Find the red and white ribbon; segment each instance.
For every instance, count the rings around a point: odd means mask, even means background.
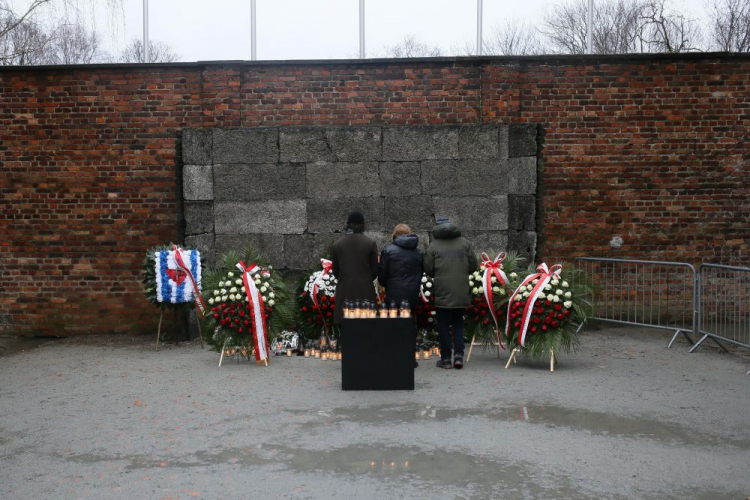
[[[559,278],[562,269],[561,265],[557,264],[549,268],[545,262],[537,266],[538,273],[529,275],[519,286],[512,295],[509,303],[506,327],[506,333],[510,336],[511,314],[512,306],[517,295],[525,290],[528,284],[537,278],[538,281],[531,291],[524,308],[520,326],[518,341],[521,347],[525,347],[525,339],[531,316],[536,301],[543,292],[548,283],[554,278]]]
[[[254,262],[247,267],[242,260],[236,265],[242,273],[242,277],[248,301],[253,323],[253,338],[256,356],[256,360],[261,361],[265,361],[269,358],[268,351],[268,345],[266,321],[264,316],[265,310],[265,305],[260,292],[257,288],[252,275],[261,270]]]
[[[195,279],[190,270],[190,268],[184,261],[181,254],[181,250],[177,245],[173,245],[174,255],[175,262],[179,269],[186,273],[190,281],[191,287],[192,285],[194,302],[200,313],[201,317],[205,316],[206,307]]]
[[[318,299],[317,294],[319,289],[323,282],[323,277],[327,275],[331,270],[333,266],[331,261],[327,259],[321,258],[320,260],[323,270],[314,281],[311,292],[311,296],[314,304],[318,311],[325,326],[325,316],[322,311],[318,303]]]
[[[486,253],[481,254],[484,271],[482,280],[485,298],[496,327],[496,332],[498,344],[504,349],[506,349],[501,340],[497,315],[495,310],[493,301],[492,278],[495,277],[499,286],[505,286],[509,281],[502,268],[502,263],[506,256],[505,252],[501,252],[492,261]]]

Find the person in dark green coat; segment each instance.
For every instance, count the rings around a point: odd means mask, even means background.
[[[464,342],[463,314],[465,308],[471,304],[471,293],[468,276],[477,269],[478,263],[474,250],[468,240],[461,236],[461,231],[446,217],[437,217],[432,241],[424,256],[424,272],[434,279],[433,291],[435,300],[437,324],[441,347],[441,358],[437,363],[438,367],[446,369],[453,367],[459,369],[463,367]],[[451,364],[451,326],[453,330],[453,364]]]

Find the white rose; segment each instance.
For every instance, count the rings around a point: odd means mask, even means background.
[[[246,290],[244,286],[240,288],[240,290],[242,293],[246,293]]]
[[[528,291],[532,291],[534,287],[531,285],[527,285],[526,288]]]
[[[221,299],[224,303],[225,302],[228,300],[228,296],[224,295],[224,297],[223,295]]]
[[[552,302],[556,303],[560,302],[560,300],[559,296],[555,295],[553,298]]]
[[[275,295],[272,291],[270,294],[269,292],[269,297],[272,298],[276,297],[275,296]],[[328,292],[325,294],[328,295]]]
[[[516,278],[518,277],[517,273],[513,272],[510,275],[511,278]]]
[[[227,273],[227,276],[232,277],[234,276],[233,271],[232,273],[231,271]]]
[[[214,300],[213,298],[209,298],[209,304],[214,304]]]
[[[431,288],[432,287],[432,283],[428,282],[426,285],[427,288]]]
[[[233,288],[230,288],[229,292],[233,294],[237,292],[237,288],[235,287],[231,287]]]
[[[567,298],[570,298],[572,296],[571,292],[567,291],[569,292],[565,292],[564,296]]]
[[[469,280],[469,285],[470,287],[474,287],[474,281],[471,280],[471,277]]]
[[[516,295],[514,299],[515,301],[519,301],[519,302],[524,299],[523,298],[521,295]]]
[[[562,287],[568,287],[569,285],[567,281],[563,281],[562,283]]]
[[[422,283],[426,283],[428,281],[427,277],[423,276],[421,280]]]
[[[493,283],[493,284],[497,282],[497,278],[494,276],[492,276],[491,279],[491,283]]]
[[[264,293],[268,291],[266,290],[268,290],[266,286],[264,286],[260,288],[261,293]]]
[[[220,295],[220,294],[219,290],[214,290],[214,295]]]
[[[498,287],[492,287],[492,291],[497,293],[498,292],[500,291],[500,288]]]
[[[478,287],[477,289],[476,287],[472,289],[472,294],[476,294],[474,295],[478,294]]]
[[[558,289],[557,289],[555,293],[558,296],[563,295],[564,292],[562,290]]]
[[[261,297],[263,301],[264,302],[268,302],[268,300],[267,296],[263,295]]]
[[[270,284],[268,282],[264,282],[263,285],[263,286],[268,287],[270,287]]]
[[[236,281],[235,279],[235,284],[238,285],[242,285],[243,281],[241,279],[237,279]]]
[[[423,294],[427,297],[429,297],[431,294],[432,293],[428,291]]]
[[[481,286],[477,288],[478,292],[479,293],[483,293],[484,291],[484,287],[481,287]]]
[[[533,283],[534,285],[538,283],[539,279],[535,279],[532,281],[532,285]]]
[[[526,292],[523,292],[523,297],[526,298],[530,296],[528,295],[530,295],[528,291],[524,291]]]
[[[568,308],[572,307],[572,301],[565,301],[563,305],[564,305],[565,308]]]
[[[552,289],[551,284],[550,286],[549,284],[545,286],[544,290],[547,290],[548,291]]]
[[[275,301],[273,300],[271,300],[268,302],[269,306],[273,306],[275,303]]]
[[[555,279],[554,278],[551,282],[551,283],[553,286],[557,286],[559,284],[559,280]]]
[[[260,285],[261,283],[261,282],[260,278],[257,278],[254,280],[256,285]]]
[[[554,299],[554,295],[550,294],[546,296],[546,299],[550,301],[552,301]]]
[[[505,295],[506,293],[505,289],[501,288],[499,291],[500,295]]]
[[[474,277],[476,280],[480,280],[481,278],[481,274],[478,272],[474,272]]]
[[[221,294],[224,295],[228,294],[227,293],[227,290],[224,288],[221,289]]]

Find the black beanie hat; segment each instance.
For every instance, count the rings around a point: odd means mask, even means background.
[[[347,220],[347,224],[364,224],[364,217],[362,213],[358,211],[355,210],[350,213]]]

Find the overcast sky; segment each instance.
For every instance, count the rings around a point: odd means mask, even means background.
[[[358,53],[358,0],[257,0],[257,59],[319,59],[356,57]],[[150,38],[166,42],[180,55],[182,61],[250,59],[250,0],[149,0]],[[474,47],[476,43],[476,0],[366,0],[366,48],[368,57],[384,56],[386,46],[396,45],[407,35],[412,34],[421,42],[441,47],[446,56],[452,54],[451,48],[467,45]],[[142,18],[143,0],[122,0],[123,7],[114,20],[103,6],[106,0],[89,0],[97,8],[83,7],[90,21],[95,23],[109,52],[116,54],[125,46],[127,40],[142,36]],[[532,23],[540,21],[547,10],[560,0],[484,0],[484,33],[489,33],[493,27],[507,19],[517,19]],[[697,18],[704,17],[703,0],[674,0],[674,4]]]

